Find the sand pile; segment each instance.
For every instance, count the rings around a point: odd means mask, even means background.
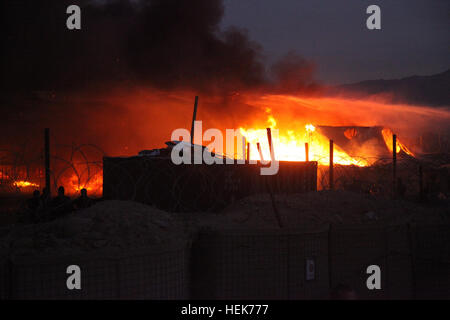
[[[139,203],[127,201],[103,201],[87,209],[74,212],[65,217],[50,222],[32,225],[20,226],[12,229],[0,239],[1,247],[17,255],[38,254],[48,252],[53,253],[58,250],[61,254],[80,253],[101,249],[130,249],[184,240],[183,224],[174,216],[164,211]]]
[[[408,223],[438,223],[450,221],[450,210],[445,207],[426,207],[407,201],[380,198],[368,195],[343,191],[321,191],[307,193],[275,196],[275,202],[284,228],[320,228],[329,224],[345,225],[354,224],[367,224],[392,225]],[[214,227],[235,228],[277,228],[278,224],[269,194],[251,196],[243,199],[224,209],[221,214],[210,218],[204,224]]]

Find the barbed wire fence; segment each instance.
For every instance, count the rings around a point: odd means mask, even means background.
[[[432,193],[447,198],[449,197],[450,172],[449,172],[450,154],[440,154],[416,158],[407,156],[397,158],[396,163],[396,174],[394,179],[393,170],[393,159],[386,157],[381,158],[354,156],[351,157],[356,160],[360,159],[362,163],[372,163],[368,166],[346,165],[334,164],[333,168],[334,172],[334,189],[346,190],[356,192],[376,195],[391,196],[395,194],[399,196],[413,197]],[[329,189],[330,184],[329,177],[329,166],[320,165],[318,168],[318,189]]]
[[[115,198],[127,200],[145,199],[156,199],[172,210],[188,207],[190,211],[199,211],[210,208],[199,204],[207,198],[207,203],[219,202],[223,206],[245,195],[238,190],[255,188],[255,184],[262,183],[256,181],[259,172],[244,173],[250,169],[240,170],[231,170],[229,165],[215,166],[208,171],[194,165],[189,171],[185,166],[153,166],[148,170],[153,160],[151,157],[135,157],[140,160],[148,158],[148,161],[136,163],[129,168],[125,168],[119,164],[115,165],[110,169],[119,180],[107,181],[108,187],[114,189],[110,194]],[[381,158],[358,156],[350,156],[357,165],[346,165],[334,164],[334,189],[384,196],[391,196],[396,192],[395,188],[403,188],[400,195],[415,199],[425,193],[433,193],[438,196],[449,198],[449,172],[450,154],[441,154],[438,156],[425,158],[398,157],[396,164],[397,170],[395,182],[393,176],[393,159],[387,157]],[[51,187],[54,192],[61,185],[66,187],[66,192],[73,195],[85,187],[90,192],[101,196],[103,191],[103,160],[106,154],[101,148],[93,144],[55,144],[51,147]],[[42,150],[30,152],[29,144],[25,143],[12,150],[0,150],[0,194],[20,194],[24,191],[30,193],[36,189],[43,189],[45,182],[44,160]],[[279,186],[274,190],[278,193],[290,193],[311,191],[311,185],[319,190],[328,189],[330,185],[329,176],[329,166],[320,164],[328,160],[328,154],[318,160],[316,185],[300,174],[284,177],[289,188]],[[252,193],[267,193],[265,186],[261,186]],[[362,165],[368,163],[372,164],[368,166]]]
[[[34,147],[32,143],[24,143],[12,149],[0,149],[0,211],[2,215],[2,220],[13,221],[12,216],[16,213],[26,211],[27,200],[36,189],[42,193],[45,185],[44,153],[42,149]],[[59,186],[63,186],[70,197],[78,197],[82,188],[86,188],[90,196],[101,197],[103,184],[103,157],[106,153],[99,147],[92,144],[61,144],[55,143],[51,145],[50,164],[50,179],[52,195],[54,195]]]

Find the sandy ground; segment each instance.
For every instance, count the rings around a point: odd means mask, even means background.
[[[83,252],[108,248],[134,248],[192,238],[200,228],[217,229],[245,229],[249,230],[266,229],[280,229],[279,220],[282,228],[313,231],[329,225],[396,225],[408,223],[437,224],[450,222],[450,205],[426,206],[407,201],[390,199],[343,191],[321,191],[301,194],[279,195],[274,197],[274,203],[268,194],[255,195],[237,201],[218,214],[206,213],[168,213],[151,206],[129,201],[102,201],[87,209],[73,212],[64,217],[48,222],[36,224],[11,224],[0,228],[0,250],[22,255],[37,254],[44,252]],[[2,213],[9,215],[13,213]]]

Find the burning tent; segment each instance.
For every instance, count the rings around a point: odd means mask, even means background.
[[[368,127],[356,126],[317,126],[317,131],[321,134],[329,139],[334,141],[334,143],[349,155],[364,155],[367,159],[384,158],[388,158],[392,156],[393,144],[393,134],[390,129],[379,126]],[[397,153],[401,156],[415,156],[403,143],[401,143],[397,138]]]

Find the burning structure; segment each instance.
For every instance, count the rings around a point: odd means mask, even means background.
[[[198,100],[196,96],[190,139],[190,143],[183,141],[172,141],[166,142],[167,148],[141,151],[137,157],[119,158],[105,157],[103,161],[103,194],[106,199],[132,200],[154,205],[170,211],[200,211],[220,209],[236,199],[242,198],[254,193],[289,193],[313,191],[317,189],[317,162],[285,162],[280,165],[277,176],[261,176],[259,170],[264,160],[259,142],[257,146],[261,162],[254,163],[250,161],[250,143],[247,144],[247,151],[242,150],[245,154],[241,155],[244,162],[238,165],[236,155],[231,158],[220,150],[215,150],[211,153],[206,147],[198,145],[201,152],[208,151],[212,157],[217,157],[227,158],[227,165],[223,162],[211,164],[206,164],[203,159],[200,164],[173,164],[171,155],[175,147],[186,147],[178,152],[190,149],[193,160],[196,145],[192,142],[199,140],[194,138]],[[271,129],[267,128],[267,139],[270,150],[270,159],[274,160],[273,151],[274,147],[271,134]]]
[[[260,142],[262,157],[270,159],[265,128],[280,128],[280,138],[274,138],[275,156],[282,161],[316,161],[320,165],[329,165],[329,139],[334,140],[334,164],[367,167],[376,159],[387,157],[378,129],[362,128],[380,125],[393,128],[410,151],[411,143],[404,138],[408,123],[418,124],[416,132],[425,132],[424,127],[434,129],[433,118],[446,119],[435,110],[385,104],[375,100],[359,101],[322,94],[326,88],[315,81],[315,63],[295,53],[288,53],[270,66],[265,62],[262,47],[253,41],[247,33],[237,28],[223,28],[222,21],[225,11],[224,2],[219,0],[185,1],[144,0],[140,1],[83,1],[83,15],[92,22],[89,33],[68,33],[64,26],[64,16],[56,13],[66,11],[68,1],[47,2],[45,11],[38,4],[7,0],[5,21],[8,44],[5,48],[4,85],[11,93],[5,103],[3,122],[5,145],[25,132],[50,126],[63,142],[89,143],[101,146],[107,154],[134,155],[146,144],[153,146],[167,140],[170,129],[183,125],[186,116],[185,103],[194,93],[204,96],[210,110],[202,116],[209,126],[219,128],[240,128],[251,145],[249,159],[257,160],[261,159],[257,146]],[[92,173],[82,156],[75,161],[60,161],[61,170],[55,168],[57,162],[53,161],[53,178],[73,193],[77,193],[82,187],[101,195],[102,178],[101,169]],[[329,126],[351,125],[342,134],[311,123]],[[259,116],[261,110],[271,110],[267,122]],[[392,139],[385,139],[388,150]],[[18,89],[28,93],[12,94]],[[402,114],[402,117],[391,117],[393,113]],[[64,176],[55,174],[64,170]],[[36,9],[42,14],[36,16]]]

